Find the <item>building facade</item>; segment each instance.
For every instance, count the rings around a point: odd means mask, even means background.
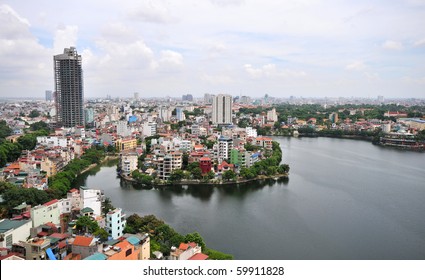
[[[231,95],[227,95],[219,94],[213,98],[212,113],[212,120],[213,124],[231,124],[232,122],[232,104],[233,100]]]
[[[106,218],[106,225],[105,229],[108,233],[113,239],[117,239],[123,236],[123,231],[125,227],[126,223],[125,215],[120,208],[117,208],[107,213]]]
[[[54,55],[55,96],[56,112],[56,120],[57,126],[72,127],[79,125],[84,125],[83,96],[83,84],[82,61],[81,54],[79,56],[75,47],[65,48],[63,54]]]

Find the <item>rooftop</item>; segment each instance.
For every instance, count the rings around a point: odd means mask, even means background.
[[[25,220],[11,220],[5,219],[1,221],[0,222],[0,233],[3,233],[9,231],[9,230],[18,228],[27,223],[31,221]]]

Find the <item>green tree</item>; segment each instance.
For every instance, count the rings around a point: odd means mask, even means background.
[[[170,176],[169,181],[172,183],[180,182],[181,180],[185,178],[185,174],[183,170],[179,169],[177,170],[173,170],[173,171]]]
[[[40,112],[37,110],[33,110],[29,113],[28,117],[33,118],[39,117],[40,116]]]
[[[92,233],[92,234],[98,231],[99,229],[99,227],[96,221],[93,221],[90,217],[86,216],[82,216],[78,218],[76,224],[76,228],[79,232],[80,231],[87,233]]]
[[[116,209],[115,208],[112,204],[111,198],[107,197],[102,202],[102,211],[103,215],[107,216],[105,215],[112,210]]]
[[[224,172],[222,176],[223,176],[223,179],[227,181],[234,180],[235,180],[237,176],[235,172],[232,170],[228,170]]]
[[[184,242],[188,243],[190,242],[194,242],[200,246],[201,246],[203,252],[206,248],[206,245],[202,237],[198,232],[193,232],[195,233],[190,233],[185,236],[184,241]]]
[[[50,130],[48,124],[43,121],[39,121],[39,122],[32,123],[30,126],[30,128],[32,131],[43,130],[49,131]]]

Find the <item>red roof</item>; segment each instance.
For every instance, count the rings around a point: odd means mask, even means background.
[[[86,247],[90,246],[91,243],[93,239],[92,237],[76,236],[74,241],[73,244],[74,245],[78,246],[82,246]]]
[[[49,206],[53,204],[59,202],[57,201],[59,200],[56,199],[52,200],[42,205],[46,206]]]
[[[70,236],[69,235],[69,234],[54,233],[50,235],[50,237],[62,239],[64,239]]]
[[[194,248],[198,245],[194,242],[191,242],[187,244],[189,245],[189,246],[193,248]]]
[[[190,258],[187,260],[206,260],[208,259],[208,255],[206,255],[202,253],[198,253],[194,255]]]
[[[74,188],[68,191],[71,193],[74,192],[78,192],[78,190]]]
[[[185,243],[181,243],[179,247],[180,250],[186,251],[188,249],[189,245]]]
[[[59,249],[61,249],[67,246],[67,245],[66,241],[62,241],[61,243],[60,241],[58,245]]]

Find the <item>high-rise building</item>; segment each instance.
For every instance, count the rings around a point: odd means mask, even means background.
[[[267,111],[267,121],[270,122],[276,122],[278,119],[277,112],[276,114],[276,110],[275,108],[271,109],[273,110]]]
[[[65,48],[63,54],[54,55],[55,93],[55,99],[57,114],[57,119],[56,121],[58,126],[71,127],[78,125],[84,125],[83,100],[83,82],[82,59],[80,54],[79,56],[75,47]]]
[[[212,104],[213,102],[214,95],[207,93],[205,93],[204,96],[204,103],[207,104]]]
[[[213,124],[231,124],[232,122],[232,96],[230,95],[219,94],[213,98],[212,111],[212,120]]]
[[[182,95],[182,101],[191,101],[189,102],[193,101],[193,96],[190,94],[186,94],[188,95]]]
[[[45,101],[52,101],[53,99],[53,95],[51,90],[46,90],[45,93]]]
[[[135,101],[139,101],[139,93],[138,92],[134,92],[134,99]]]

